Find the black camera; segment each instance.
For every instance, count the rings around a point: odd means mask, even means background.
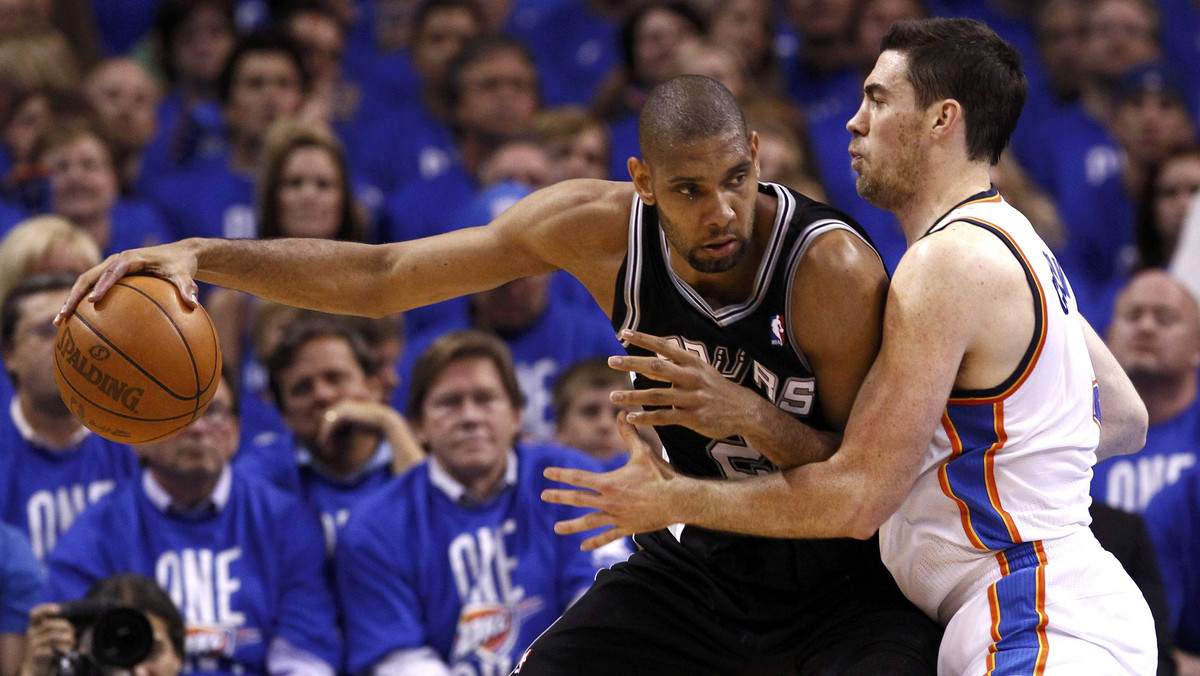
[[[57,676],[91,676],[101,674],[104,667],[130,669],[145,660],[150,654],[153,647],[153,630],[146,616],[140,611],[120,604],[110,599],[85,599],[60,604],[58,616],[71,622],[75,629],[79,643],[86,633],[90,633],[90,650],[84,655],[77,649],[56,658],[51,673]]]

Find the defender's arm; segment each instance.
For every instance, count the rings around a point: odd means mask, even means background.
[[[1134,453],[1144,447],[1148,425],[1148,411],[1129,378],[1101,338],[1080,314],[1080,321],[1099,388],[1101,415],[1100,442],[1096,450],[1097,462],[1117,455]]]

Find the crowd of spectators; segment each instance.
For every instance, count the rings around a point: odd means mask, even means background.
[[[675,75],[694,72],[719,80],[735,95],[760,139],[761,180],[781,182],[843,210],[865,227],[891,270],[906,247],[895,218],[860,199],[847,155],[848,129],[883,33],[898,19],[962,15],[982,20],[1019,48],[1030,85],[1024,113],[992,180],[1055,250],[1084,315],[1105,337],[1147,404],[1151,425],[1145,450],[1095,467],[1094,501],[1137,516],[1132,523],[1096,510],[1097,527],[1154,544],[1137,553],[1163,609],[1163,646],[1173,645],[1180,673],[1200,673],[1200,141],[1200,0],[0,0],[0,551],[0,675],[44,673],[53,649],[70,647],[74,633],[43,602],[71,601],[116,574],[138,573],[158,583],[182,614],[187,641],[165,633],[178,620],[148,601],[166,672],[186,668],[228,673],[450,670],[456,673],[499,674],[621,548],[588,557],[550,531],[558,510],[536,501],[544,463],[614,468],[625,458],[608,392],[628,385],[602,358],[622,352],[608,318],[579,283],[561,271],[377,320],[341,318],[275,305],[228,289],[201,289],[223,345],[225,379],[212,408],[183,436],[143,447],[124,447],[87,433],[58,398],[51,368],[55,333],[49,323],[76,275],[113,252],[190,237],[309,237],[368,243],[399,241],[485,224],[530,192],[560,180],[628,180],[627,158],[638,155],[637,116],[648,89]],[[105,593],[148,599],[139,578]]]

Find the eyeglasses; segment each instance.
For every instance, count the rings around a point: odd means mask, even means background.
[[[226,423],[235,417],[235,413],[232,407],[224,404],[211,404],[206,410],[197,417],[197,421],[203,420],[209,423],[216,424]]]

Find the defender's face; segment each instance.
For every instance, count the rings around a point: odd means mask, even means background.
[[[915,192],[924,154],[920,136],[923,113],[917,106],[915,90],[908,78],[908,59],[904,54],[894,51],[884,51],[864,84],[864,97],[859,109],[846,125],[853,137],[849,146],[851,166],[858,174],[856,189],[862,197],[872,204],[883,209],[890,209],[907,201]]]
[[[758,139],[755,133],[748,139],[741,138],[734,132],[664,150],[665,158],[647,166],[650,176],[638,182],[640,194],[658,208],[659,219],[670,245],[695,271],[703,273],[720,273],[734,268],[745,259],[754,223],[758,173]]]

